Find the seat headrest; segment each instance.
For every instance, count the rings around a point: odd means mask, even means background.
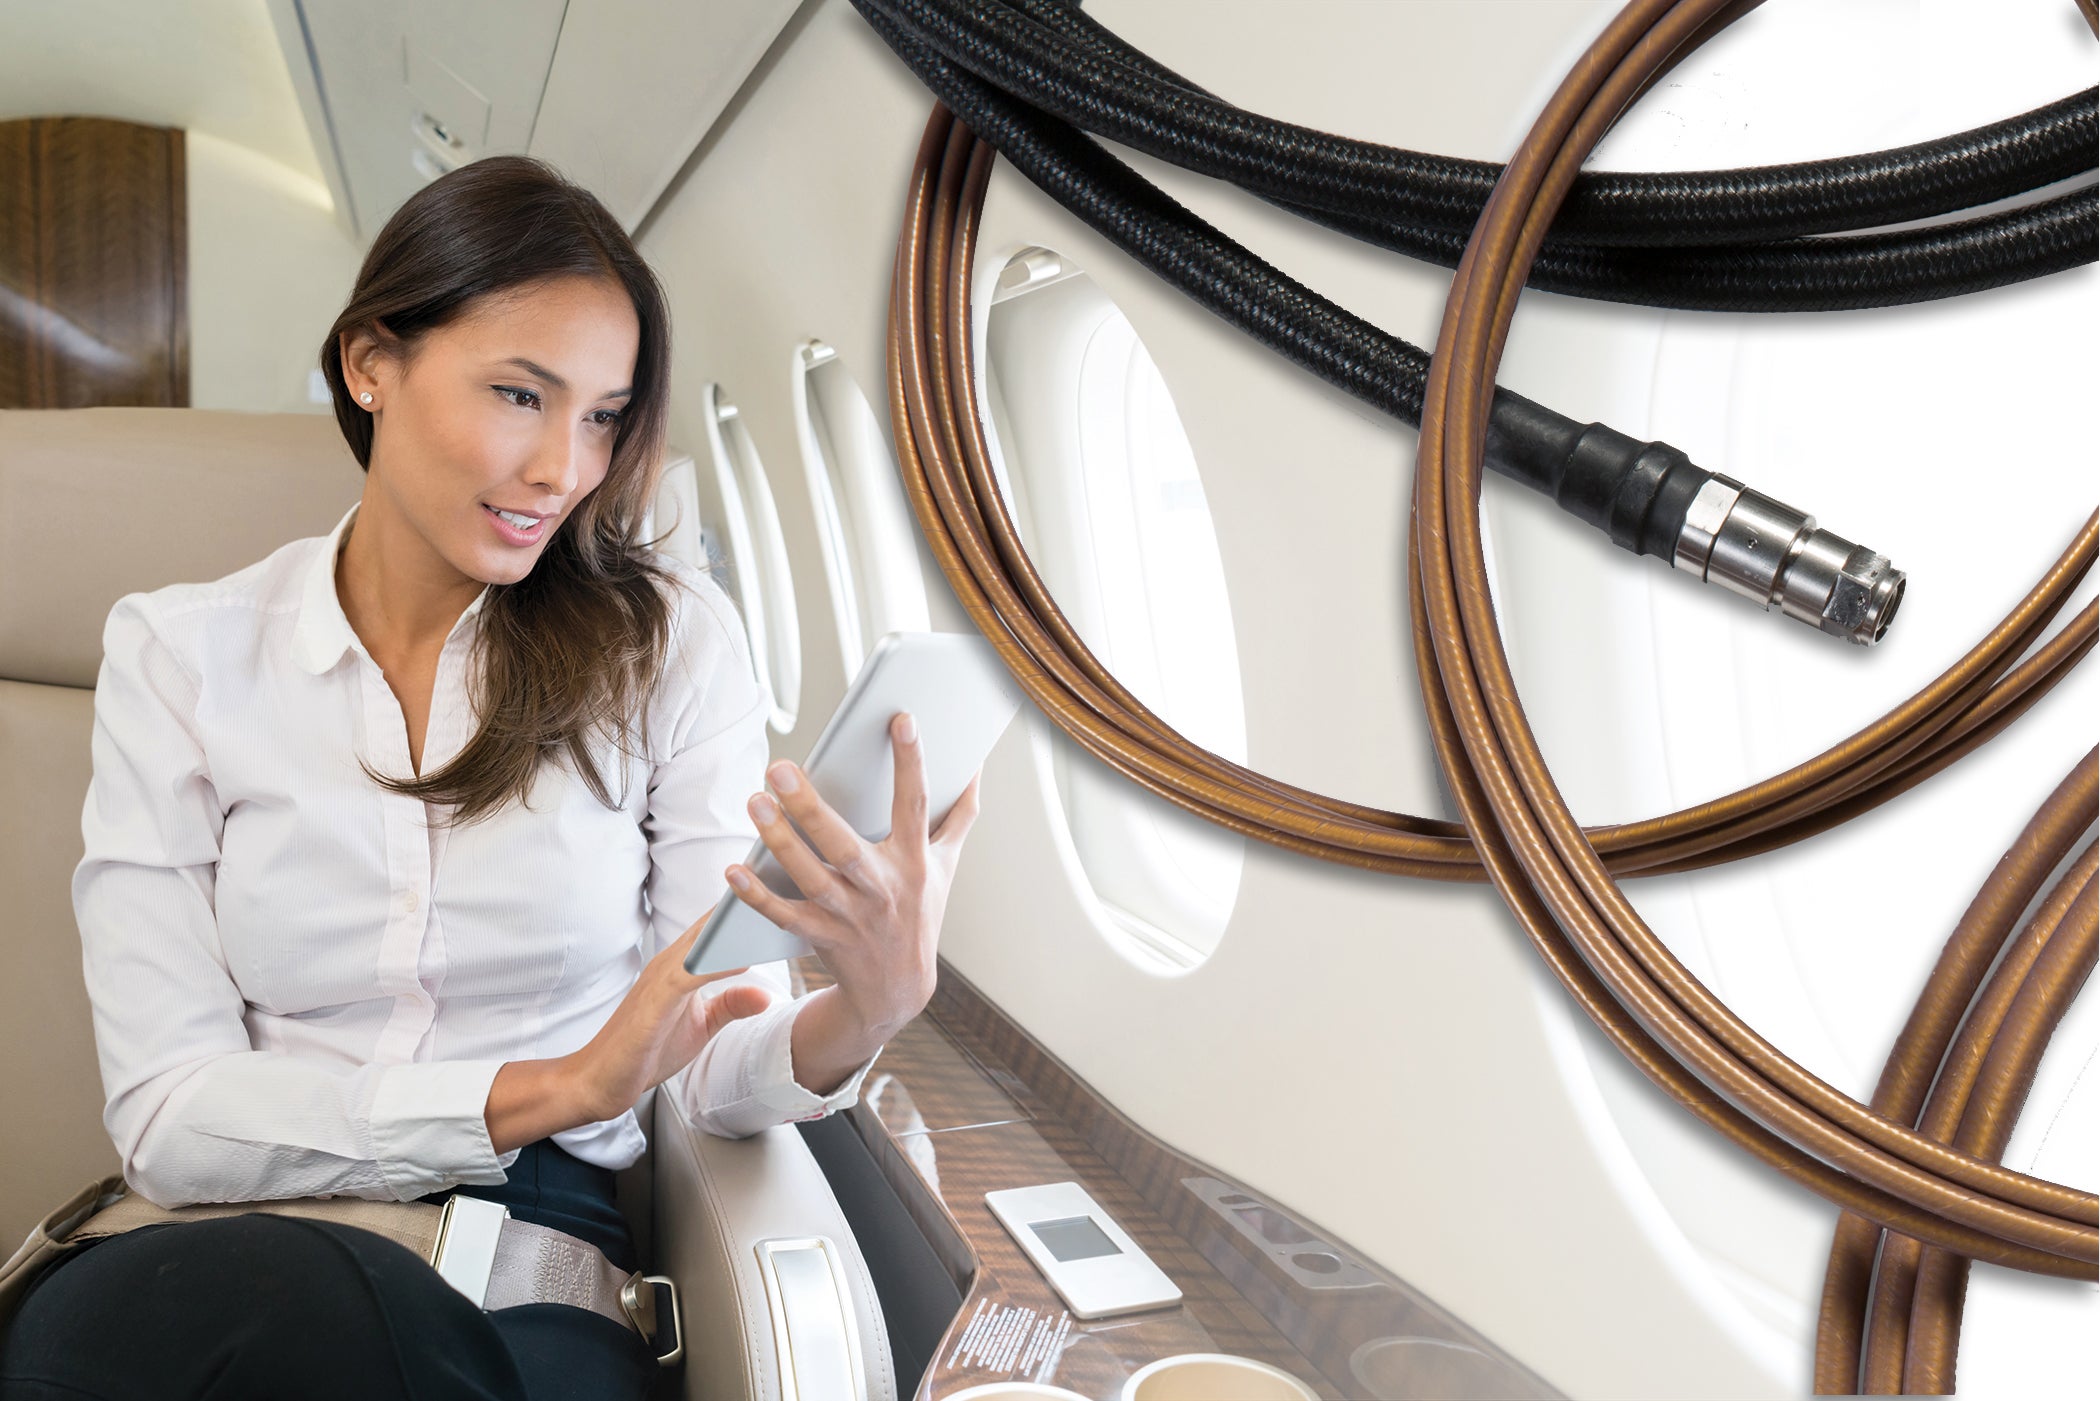
[[[258,561],[288,541],[327,533],[360,496],[364,478],[331,415],[261,414],[161,408],[0,411],[0,679],[92,688],[100,665],[102,627],[113,604],[127,593],[219,578]]]

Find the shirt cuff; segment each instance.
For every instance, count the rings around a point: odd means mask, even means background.
[[[792,1035],[796,1018],[814,994],[808,994],[766,1014],[773,1021],[762,1029],[755,1053],[760,1078],[755,1096],[783,1122],[804,1122],[818,1120],[858,1102],[864,1078],[880,1054],[880,1049],[856,1069],[832,1094],[820,1096],[798,1083],[793,1074]]]
[[[745,1137],[784,1123],[819,1119],[856,1102],[874,1055],[830,1095],[818,1095],[794,1080],[792,1061],[792,1035],[795,1019],[810,996],[780,1001],[761,1013],[731,1021],[710,1039],[694,1062],[683,1070],[679,1099],[689,1123],[703,1131],[734,1138]]]
[[[379,1076],[370,1114],[370,1127],[375,1156],[381,1173],[397,1200],[408,1201],[460,1184],[491,1185],[507,1181],[506,1167],[515,1162],[519,1149],[497,1156],[488,1132],[486,1106],[494,1079],[505,1061],[418,1062],[390,1067]]]

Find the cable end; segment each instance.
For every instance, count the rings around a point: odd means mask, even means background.
[[[1906,584],[1906,573],[1893,567],[1889,559],[1864,547],[1852,547],[1815,621],[1822,631],[1868,646],[1878,643],[1887,631],[1902,600]],[[1841,548],[1850,543],[1819,530],[1815,534]]]
[[[1875,645],[1886,633],[1902,600],[1907,577],[1884,556],[1818,527],[1813,517],[1717,474],[1700,488],[1679,530],[1673,561],[1675,566],[1747,598],[1768,610],[1776,606],[1786,615],[1862,646]]]

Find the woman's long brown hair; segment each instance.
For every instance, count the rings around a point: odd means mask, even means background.
[[[639,753],[644,705],[669,650],[672,574],[653,560],[640,536],[661,468],[668,399],[669,314],[661,286],[618,222],[595,197],[537,159],[495,155],[456,169],[416,193],[385,223],[363,262],[350,300],[329,331],[320,360],[341,429],[360,465],[369,470],[374,422],[346,388],[339,349],[345,332],[374,327],[397,353],[410,354],[417,339],[470,311],[482,298],[560,277],[582,275],[616,280],[632,300],[641,327],[630,401],[622,413],[606,478],[562,523],[525,579],[492,586],[481,611],[470,689],[479,728],[454,759],[431,773],[401,779],[366,771],[386,789],[449,808],[447,822],[470,824],[528,795],[545,759],[569,762],[601,803],[619,806],[595,758],[601,739],[623,754]]]

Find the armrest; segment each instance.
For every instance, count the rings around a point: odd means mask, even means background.
[[[796,1129],[785,1124],[741,1140],[705,1133],[686,1122],[670,1096],[658,1094],[652,1112],[656,1267],[678,1282],[686,1341],[684,1397],[697,1401],[896,1401],[896,1385],[885,1322],[865,1260],[825,1177]]]

